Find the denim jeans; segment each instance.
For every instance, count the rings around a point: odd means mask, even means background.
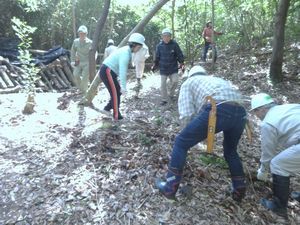
[[[231,176],[244,176],[243,167],[239,156],[237,152],[237,146],[243,132],[245,126],[246,120],[246,113],[245,109],[241,106],[228,103],[224,103],[217,106],[217,110],[216,133],[223,131],[224,136],[223,145],[223,151],[224,157],[228,164]],[[171,156],[171,160],[169,166],[178,170],[182,171],[185,165],[186,161],[187,153],[189,149],[207,138],[208,121],[209,117],[209,113],[211,109],[211,105],[207,103],[195,118],[184,128],[180,134],[176,137]]]
[[[207,55],[209,48],[213,49],[211,50],[214,51],[214,62],[216,62],[217,56],[217,50],[215,46],[214,44],[213,46],[213,44],[209,42],[205,42],[204,50],[203,55],[203,61],[206,61]]]

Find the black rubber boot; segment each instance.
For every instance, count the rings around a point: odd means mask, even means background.
[[[272,174],[273,180],[273,197],[271,200],[265,199],[266,198],[261,199],[261,205],[277,214],[278,215],[287,218],[287,203],[288,205],[289,192],[290,178],[288,177]]]
[[[300,202],[300,192],[295,191],[291,193],[291,198],[296,200]]]
[[[231,195],[234,201],[241,202],[244,197],[245,197],[246,191],[246,184],[245,177],[243,176],[232,176],[232,188]]]
[[[176,200],[175,195],[177,191],[181,180],[182,174],[182,172],[175,168],[169,168],[168,171],[166,178],[166,182],[161,180],[160,179],[156,180],[156,186],[159,190],[166,198]]]

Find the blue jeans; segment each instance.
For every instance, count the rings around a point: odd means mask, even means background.
[[[224,136],[223,145],[224,157],[228,164],[231,176],[244,176],[243,167],[239,156],[237,152],[237,146],[243,132],[245,126],[246,120],[246,113],[245,109],[241,106],[228,103],[224,103],[217,106],[217,110],[216,133],[223,131]],[[171,159],[169,166],[177,169],[182,172],[186,162],[187,153],[189,149],[207,138],[207,134],[209,113],[211,109],[211,105],[207,103],[195,118],[184,128],[180,134],[176,137],[172,152]]]
[[[214,44],[213,46],[213,44],[209,42],[205,42],[204,50],[203,55],[203,61],[206,61],[207,55],[209,48],[211,48],[213,52],[214,51],[215,51],[214,54],[214,62],[216,62],[217,56],[217,50],[215,46]]]

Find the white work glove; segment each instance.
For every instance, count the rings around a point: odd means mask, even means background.
[[[257,179],[265,182],[268,180],[268,173],[261,164],[261,167],[258,169],[257,174]]]
[[[71,63],[71,67],[72,65],[74,68],[75,64],[75,61],[72,61]]]

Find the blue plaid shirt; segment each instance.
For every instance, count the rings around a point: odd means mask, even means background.
[[[243,97],[238,90],[234,88],[230,82],[220,78],[212,76],[204,75],[196,75],[188,78],[181,86],[180,91],[178,102],[179,117],[181,121],[189,122],[200,110],[206,103],[206,97],[211,96],[216,102],[229,101],[234,101],[240,103],[243,101]]]

